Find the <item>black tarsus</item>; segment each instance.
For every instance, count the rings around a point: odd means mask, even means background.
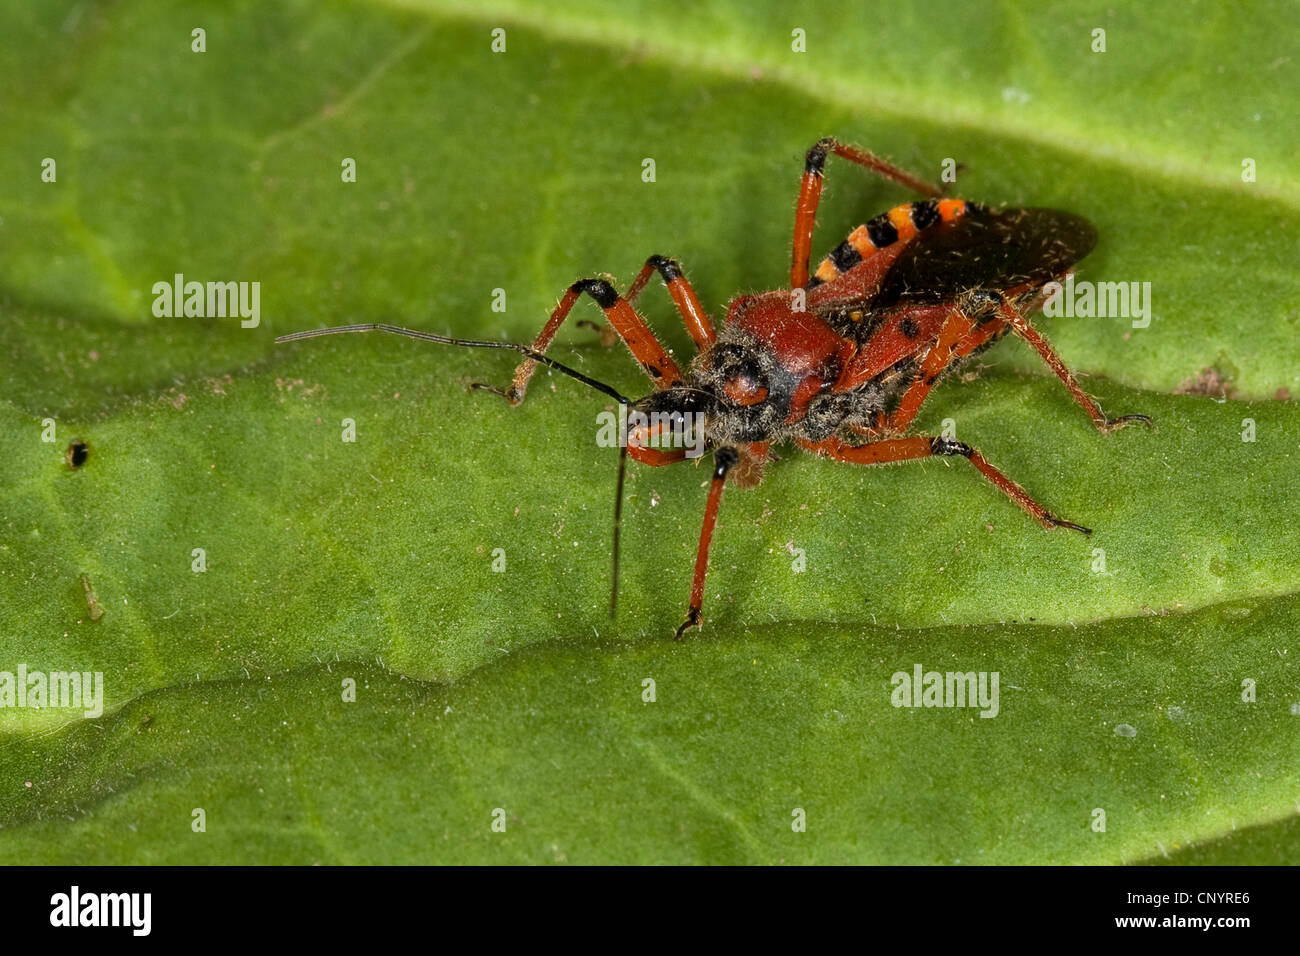
[[[674,639],[680,641],[688,630],[694,627],[700,627],[702,619],[702,613],[701,608],[691,605],[688,609],[687,619],[679,627],[675,633]]]

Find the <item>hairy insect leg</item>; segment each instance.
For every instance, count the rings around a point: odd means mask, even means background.
[[[942,196],[942,190],[918,178],[865,150],[847,145],[827,136],[807,151],[797,204],[792,247],[791,289],[804,288],[808,285],[811,246],[816,214],[823,187],[825,162],[831,153],[851,161],[889,180],[897,182],[918,193],[933,197]]]
[[[967,356],[1010,328],[1029,342],[1068,388],[1074,398],[1087,412],[1099,431],[1107,433],[1135,421],[1152,423],[1146,415],[1128,415],[1113,419],[1108,418],[1093,399],[1081,390],[1076,380],[1046,340],[1001,294],[978,290],[968,295],[963,306],[956,306],[942,328],[938,339],[923,359],[916,376],[896,408],[880,426],[889,433],[902,433],[916,416],[938,377],[954,363]]]
[[[677,629],[675,637],[679,641],[688,629],[702,626],[702,616],[701,612],[711,541],[715,527],[723,489],[728,472],[740,461],[740,456],[734,448],[724,447],[714,451],[714,469],[708,495],[695,564],[687,620]]]
[[[1132,414],[1111,418],[1106,415],[1095,400],[1084,392],[1073,375],[1044,336],[1031,323],[1004,299],[998,307],[1000,316],[1011,328],[1018,335],[1034,348],[1052,371],[1064,384],[1077,404],[1085,410],[1099,432],[1109,433],[1133,422],[1142,422],[1150,426],[1153,422],[1148,415]]]
[[[532,347],[535,352],[544,352],[580,297],[585,293],[593,299],[659,390],[666,389],[683,380],[678,367],[631,304],[605,280],[590,278],[573,283],[561,298]],[[529,381],[536,368],[537,360],[528,357],[517,367],[510,386],[504,390],[482,385],[474,385],[503,396],[513,406],[523,402]]]
[[[921,459],[936,456],[961,456],[967,458],[979,472],[1020,507],[1046,528],[1067,528],[1090,534],[1091,530],[1080,525],[1061,519],[1036,502],[1023,488],[992,465],[975,449],[961,442],[941,437],[915,436],[916,437],[886,439],[854,445],[836,438],[815,442],[803,439],[797,441],[799,445],[818,454],[848,463],[874,465]]]
[[[655,255],[648,258],[623,298],[633,305],[651,276],[658,271],[690,335],[700,349],[706,349],[714,343],[716,335],[712,322],[702,307],[693,288],[683,274],[677,261],[668,257]],[[612,327],[589,320],[579,320],[577,326],[592,329],[600,334],[600,343],[606,347],[613,345],[617,338],[617,334]]]
[[[667,257],[655,255],[648,258],[624,297],[630,303],[634,303],[655,271],[659,273],[681,317],[688,332],[700,350],[705,350],[715,342],[716,335],[712,322],[701,305],[693,288],[683,274],[677,261]]]

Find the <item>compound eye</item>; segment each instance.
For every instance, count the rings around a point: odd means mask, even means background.
[[[723,386],[723,392],[727,399],[735,405],[746,407],[755,405],[764,401],[768,397],[769,391],[765,384],[748,374],[742,372],[734,375],[726,380]]]

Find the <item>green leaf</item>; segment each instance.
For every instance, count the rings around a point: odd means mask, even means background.
[[[10,862],[1285,862],[1294,839],[1300,690],[1288,653],[1298,628],[1300,557],[1282,524],[1299,490],[1295,353],[1300,287],[1293,270],[1299,197],[1288,124],[1297,87],[1281,4],[1218,25],[1162,3],[1136,12],[939,5],[867,18],[845,5],[794,16],[779,5],[636,6],[418,3],[330,5],[280,0],[223,7],[3,3],[0,24],[17,41],[1,65],[0,158],[0,594],[6,642],[0,670],[103,672],[106,712],[0,707],[0,859]],[[526,341],[573,278],[611,272],[623,288],[649,253],[677,256],[715,318],[736,293],[786,282],[793,201],[805,148],[826,133],[865,144],[932,179],[950,156],[971,199],[1070,209],[1094,221],[1102,238],[1079,279],[1151,283],[1154,318],[1145,329],[1124,318],[1037,320],[1106,410],[1152,414],[1158,427],[1100,436],[1028,348],[1006,341],[930,396],[916,431],[936,434],[945,422],[1054,511],[1097,530],[1092,537],[1041,530],[960,459],[869,470],[784,450],[757,490],[726,493],[700,633],[672,642],[684,612],[708,471],[687,465],[628,474],[619,618],[607,615],[616,457],[593,441],[604,398],[559,375],[541,375],[518,410],[463,384],[509,379],[510,357],[370,335],[274,346],[275,335],[322,325],[381,320],[443,333]],[[259,281],[261,321],[154,317],[152,286],[179,273],[200,281]],[[922,670],[999,673],[999,711],[892,707],[893,677]],[[906,195],[832,159],[814,254]],[[561,332],[554,355],[628,393],[650,390],[626,352],[577,327]],[[692,350],[665,294],[651,286],[640,304],[679,357]],[[89,448],[81,468],[64,461],[73,438]],[[806,30],[808,53],[791,52],[792,29]],[[41,182],[43,158],[57,160],[57,182]]]

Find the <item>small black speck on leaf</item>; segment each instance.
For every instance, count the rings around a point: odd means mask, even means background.
[[[79,439],[74,439],[69,445],[65,453],[65,459],[68,465],[73,469],[77,469],[83,466],[88,458],[90,449],[88,445],[83,441]]]

